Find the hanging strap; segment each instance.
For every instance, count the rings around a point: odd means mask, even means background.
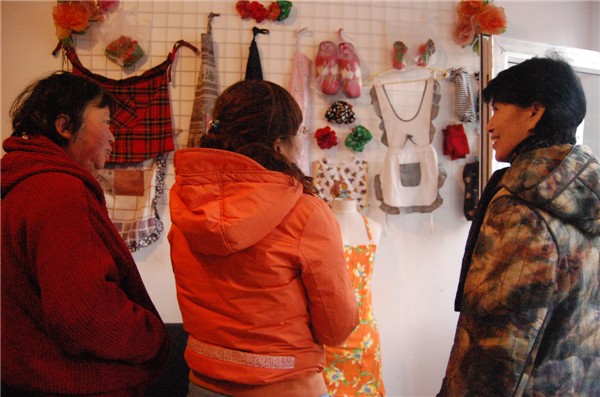
[[[212,23],[214,18],[219,16],[222,14],[218,13],[210,12],[209,16],[208,17],[207,28],[207,32],[208,34],[212,34]]]
[[[157,66],[144,72],[142,76],[146,77],[150,75],[154,75],[155,72],[162,72],[163,67],[166,70],[168,82],[171,82],[171,66],[178,50],[183,46],[192,49],[198,56],[200,52],[198,48],[184,40],[178,40],[173,46],[171,51],[164,62]],[[79,59],[73,46],[64,47],[60,40],[51,55],[56,56],[61,49],[64,49],[67,57],[75,67],[76,67],[87,73],[93,73],[83,66]],[[135,79],[138,76],[134,76],[129,78]]]
[[[369,244],[373,245],[376,243],[374,243],[372,234],[367,217],[361,214],[363,218],[365,225],[367,233],[369,240]]]
[[[171,52],[168,56],[167,59],[168,63],[169,63],[167,67],[167,76],[168,82],[171,82],[171,69],[172,63],[178,50],[183,46],[184,46],[193,50],[195,54],[196,55],[200,55],[200,52],[197,47],[196,47],[184,40],[178,40],[174,45]]]

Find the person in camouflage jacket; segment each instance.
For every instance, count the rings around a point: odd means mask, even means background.
[[[483,100],[492,103],[494,114],[486,128],[491,135],[497,160],[511,162],[510,166],[493,174],[482,195],[466,246],[455,307],[460,313],[453,347],[439,396],[600,396],[600,164],[587,146],[575,145],[575,131],[585,115],[585,97],[579,80],[565,61],[548,58],[533,58],[500,73],[483,91]]]

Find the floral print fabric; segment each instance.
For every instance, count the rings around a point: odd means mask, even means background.
[[[333,347],[325,346],[326,364],[323,373],[330,397],[355,396],[366,397],[385,396],[385,390],[382,377],[380,343],[379,333],[373,312],[371,292],[371,282],[377,245],[373,243],[367,220],[365,218],[370,243],[365,245],[344,245],[344,255],[358,305],[360,322],[354,331],[342,345]]]
[[[367,182],[368,162],[355,157],[346,162],[336,163],[330,159],[324,158],[315,162],[313,172],[314,177],[313,182],[319,193],[330,205],[335,198],[352,199],[358,200],[357,201],[359,211],[365,209],[367,205]]]

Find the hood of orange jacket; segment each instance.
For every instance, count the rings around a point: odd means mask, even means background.
[[[302,195],[302,186],[289,176],[279,172],[269,171],[250,158],[231,152],[212,149],[187,149],[178,151],[175,157],[176,183],[171,190],[170,205],[172,223],[178,227],[186,237],[191,249],[206,255],[226,256],[254,245],[274,229],[288,214]],[[197,151],[203,153],[202,162],[198,162]]]

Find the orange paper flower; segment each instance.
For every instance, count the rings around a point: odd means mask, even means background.
[[[504,8],[495,6],[490,0],[461,0],[457,6],[457,21],[454,26],[452,36],[455,43],[464,47],[468,45],[472,47],[474,52],[479,53],[479,34],[484,34],[497,35],[505,32],[507,23]]]
[[[118,0],[98,0],[98,2],[91,0],[67,1],[59,0],[53,8],[53,19],[56,30],[56,35],[65,45],[72,41],[71,36],[72,33],[82,34],[86,32],[92,22],[104,20],[104,14],[115,9],[118,5]]]
[[[62,2],[53,7],[53,14],[54,24],[56,28],[56,34],[59,39],[65,39],[71,35],[71,32],[76,32],[80,33],[86,31],[89,26],[89,17],[88,10],[85,5],[80,2]]]
[[[506,28],[506,16],[502,7],[498,7],[491,3],[487,3],[481,8],[479,13],[475,15],[474,20],[475,23],[479,32],[484,34],[497,35],[505,32]]]
[[[470,45],[474,41],[476,33],[475,25],[473,23],[473,18],[468,16],[460,19],[458,21],[455,25],[452,34],[453,41],[463,47]]]
[[[468,16],[472,17],[476,15],[484,4],[483,0],[470,1],[468,0],[463,0],[458,4],[457,8],[457,12],[460,18]]]

